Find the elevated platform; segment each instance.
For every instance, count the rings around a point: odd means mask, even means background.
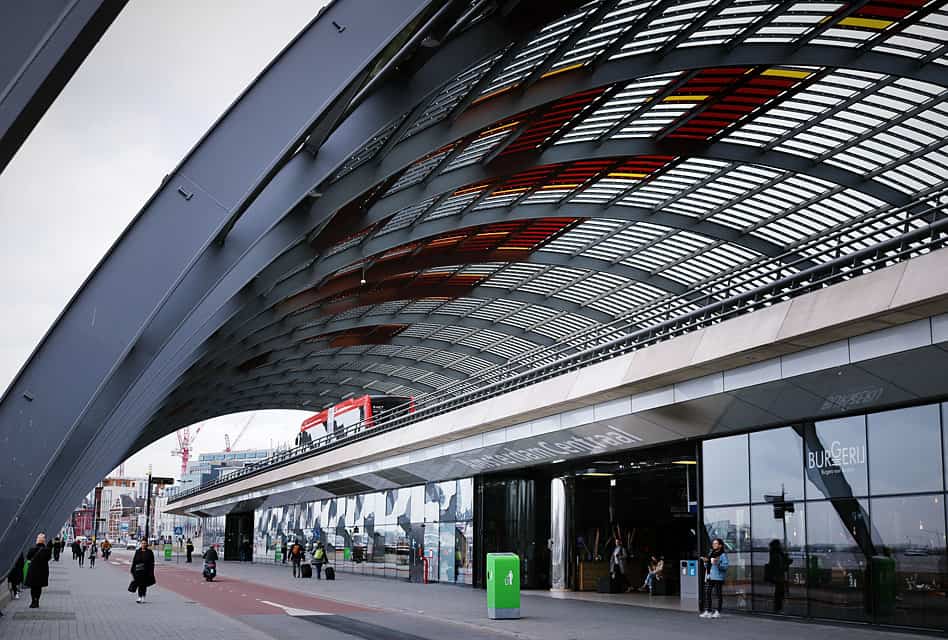
[[[931,276],[948,272],[948,252],[940,251],[805,295],[493,398],[446,414],[221,485],[172,502],[172,512],[209,515],[409,485],[542,462],[634,448],[781,423],[850,410],[876,408],[943,396],[948,390],[938,372],[948,366],[948,315],[948,279]]]

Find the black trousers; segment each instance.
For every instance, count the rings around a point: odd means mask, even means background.
[[[38,606],[42,593],[42,587],[31,587],[30,590],[32,603],[34,603]]]
[[[706,579],[705,584],[705,594],[704,611],[721,611],[723,596],[722,591],[723,581]],[[716,606],[712,607],[712,600],[716,594]]]
[[[293,577],[302,577],[302,573],[300,567],[301,561],[297,559],[292,559]]]
[[[322,565],[323,567],[322,563],[315,563],[317,564],[313,564],[314,570],[315,568],[316,578],[321,580]]]
[[[143,584],[137,584],[137,593],[139,597],[145,597],[147,592],[147,586]]]

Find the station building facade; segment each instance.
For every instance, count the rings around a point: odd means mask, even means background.
[[[640,580],[649,557],[662,557],[666,567],[664,584],[655,592],[674,597],[678,591],[678,562],[705,554],[712,538],[723,539],[732,564],[724,587],[727,610],[938,630],[948,629],[948,556],[946,552],[946,451],[948,447],[948,403],[928,402],[875,411],[852,411],[841,405],[817,419],[641,448],[620,446],[567,460],[549,457],[452,479],[275,506],[204,518],[204,543],[225,543],[229,527],[242,518],[252,518],[253,561],[281,562],[281,544],[300,540],[310,551],[318,540],[324,543],[338,571],[413,581],[483,586],[485,553],[512,550],[521,556],[523,588],[594,590],[618,535],[630,551],[629,579]],[[773,567],[781,557],[787,565],[783,573]],[[511,447],[506,456],[529,455]]]

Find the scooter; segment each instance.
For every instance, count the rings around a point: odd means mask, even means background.
[[[216,561],[205,561],[203,567],[203,576],[207,582],[213,581],[216,576]]]

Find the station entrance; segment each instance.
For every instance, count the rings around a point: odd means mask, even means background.
[[[587,594],[645,604],[652,600],[662,607],[662,595],[677,608],[680,588],[679,561],[697,559],[701,532],[698,516],[698,462],[695,443],[680,443],[654,448],[566,461],[501,473],[483,475],[475,479],[476,497],[475,519],[480,547],[476,553],[475,584],[483,587],[483,560],[488,552],[511,551],[521,556],[521,588],[547,590],[568,598]],[[610,559],[620,539],[625,551],[624,570],[618,581],[610,576]],[[647,580],[651,568],[653,578]]]
[[[680,588],[679,561],[698,557],[699,541],[697,460],[694,444],[683,444],[574,463],[559,477],[565,486],[565,554],[562,582],[559,586],[578,592],[619,593],[636,593],[678,597]],[[619,542],[625,550],[622,569],[617,578],[610,575],[610,559]]]
[[[225,523],[223,556],[223,560],[252,561],[253,557],[253,542],[254,538],[253,525],[254,521],[253,512],[239,512],[226,515]]]

